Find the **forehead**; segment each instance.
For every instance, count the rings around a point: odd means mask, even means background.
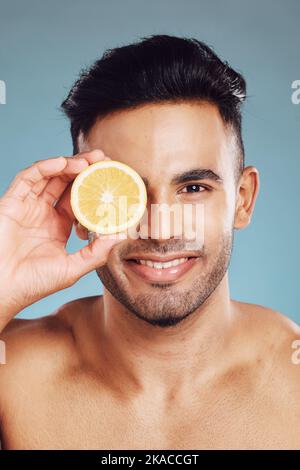
[[[233,157],[234,144],[233,134],[224,123],[218,109],[215,105],[205,102],[197,103],[179,103],[149,104],[133,109],[113,113],[97,121],[84,139],[81,135],[79,141],[79,151],[101,148],[110,158],[126,163],[131,166],[143,176],[157,178],[157,172],[162,177],[167,178],[175,173],[199,166],[211,169],[217,173],[225,175],[229,168],[233,166],[229,164]]]

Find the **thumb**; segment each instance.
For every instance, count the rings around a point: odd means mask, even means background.
[[[99,235],[91,242],[80,250],[74,253],[68,255],[67,259],[68,265],[68,272],[70,277],[70,281],[76,282],[78,280],[83,276],[93,270],[104,265],[107,261],[111,249],[116,244],[128,237],[123,232],[118,234],[108,235]]]

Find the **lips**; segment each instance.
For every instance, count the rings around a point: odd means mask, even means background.
[[[152,260],[144,259],[140,259],[134,260],[139,264],[146,265],[153,268],[160,269],[165,269],[174,266],[176,266],[185,262],[189,259],[187,258],[176,258],[178,259],[174,259],[167,261],[159,261],[159,262]]]
[[[181,254],[179,258],[170,257],[160,258],[162,257],[153,256],[150,258],[134,258],[125,260],[125,266],[132,272],[147,281],[158,282],[174,281],[178,279],[191,269],[199,259],[198,257],[185,257]]]

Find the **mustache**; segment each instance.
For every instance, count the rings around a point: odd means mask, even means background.
[[[119,253],[121,258],[127,258],[134,254],[139,253],[157,255],[166,255],[171,254],[174,252],[186,252],[188,256],[189,251],[194,254],[199,252],[198,256],[202,256],[205,251],[205,246],[199,246],[199,243],[188,241],[181,239],[170,239],[166,241],[158,240],[152,240],[143,240],[130,244],[128,244],[122,247]]]

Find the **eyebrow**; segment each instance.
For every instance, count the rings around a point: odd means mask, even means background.
[[[182,173],[175,174],[172,178],[170,183],[174,185],[184,183],[194,180],[201,180],[205,179],[212,180],[216,182],[221,183],[223,182],[223,180],[220,176],[210,169],[202,168],[195,168]]]
[[[223,183],[223,179],[220,176],[210,169],[200,168],[195,168],[182,173],[175,174],[171,180],[171,184],[174,185],[180,184],[195,180],[200,180],[207,179],[212,180],[219,183]],[[149,180],[144,177],[142,178],[147,188],[149,185]]]

